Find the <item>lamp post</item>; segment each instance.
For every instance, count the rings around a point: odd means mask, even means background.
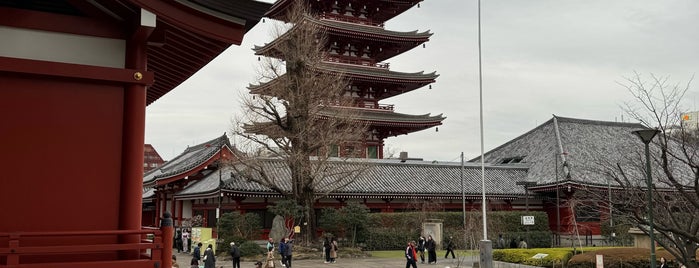
[[[648,191],[648,215],[649,227],[650,249],[650,267],[652,268],[656,267],[656,263],[654,231],[653,214],[652,191],[652,186],[651,169],[650,160],[649,145],[652,140],[660,131],[656,129],[644,129],[642,130],[638,130],[631,132],[641,139],[645,146],[646,170],[646,179]]]

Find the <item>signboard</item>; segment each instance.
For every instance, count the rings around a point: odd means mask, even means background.
[[[193,227],[192,229],[191,236],[192,243],[191,245],[192,249],[196,244],[201,242],[203,244],[202,247],[202,255],[204,250],[210,243],[212,245],[214,252],[216,248],[216,239],[212,238],[212,228],[197,227]]]
[[[531,258],[536,259],[542,259],[548,256],[549,254],[542,253],[538,253]]]
[[[596,268],[604,268],[603,255],[596,255]]]
[[[533,225],[535,224],[535,220],[534,216],[522,216],[521,221],[523,226],[524,225]]]

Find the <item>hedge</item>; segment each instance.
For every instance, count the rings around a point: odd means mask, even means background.
[[[417,240],[421,232],[422,223],[429,219],[437,219],[442,221],[443,231],[443,237],[453,236],[456,248],[461,249],[477,248],[478,241],[483,238],[481,212],[466,212],[467,227],[465,231],[462,225],[464,217],[461,212],[407,212],[405,213],[377,213],[369,214],[365,232],[359,236],[359,242],[365,245],[366,250],[391,250],[402,249],[409,240]],[[519,242],[519,238],[526,238],[529,247],[550,247],[552,238],[548,225],[548,218],[546,212],[530,212],[499,211],[495,212],[488,212],[488,221],[489,239],[497,244],[498,235],[502,234],[507,246],[512,238]],[[520,220],[523,215],[531,215],[535,217],[535,225],[529,226],[521,225]]]

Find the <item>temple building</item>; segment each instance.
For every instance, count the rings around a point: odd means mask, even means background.
[[[547,213],[549,228],[562,244],[570,244],[574,236],[580,235],[585,242],[601,244],[601,222],[614,217],[601,203],[597,209],[592,206],[573,208],[574,194],[581,189],[613,193],[621,190],[597,166],[600,161],[617,161],[641,146],[632,131],[646,128],[640,124],[589,120],[554,116],[553,118],[531,130],[485,153],[485,192],[488,211],[543,211]],[[215,227],[217,209],[223,213],[233,211],[258,214],[263,220],[262,229],[267,233],[271,227],[273,215],[266,210],[268,206],[284,198],[278,192],[238,176],[235,170],[220,164],[221,160],[234,160],[238,153],[225,135],[191,147],[160,168],[146,174],[144,178],[144,222],[156,223],[151,211],[174,208],[176,223],[200,214],[206,227]],[[362,175],[345,187],[331,191],[313,205],[317,211],[325,207],[340,207],[349,201],[361,202],[375,213],[402,212],[416,210],[423,201],[438,204],[441,211],[461,211],[464,203],[466,210],[480,210],[482,203],[480,157],[463,164],[450,162],[390,159],[358,159],[354,161],[332,163],[339,170],[345,165],[363,164],[369,166]],[[281,159],[269,158],[263,160],[263,168],[280,182],[280,188],[291,190],[289,169]],[[163,192],[152,190],[157,184]]]
[[[350,109],[358,115],[356,119],[368,125],[368,134],[361,143],[363,148],[359,148],[354,144],[342,144],[333,150],[332,156],[341,156],[347,150],[353,151],[359,149],[363,151],[360,156],[368,158],[383,158],[384,142],[386,138],[410,133],[441,125],[445,118],[441,114],[433,116],[429,114],[411,115],[394,112],[394,105],[379,103],[383,100],[430,85],[439,76],[434,72],[429,73],[419,72],[400,72],[390,70],[388,60],[429,41],[431,33],[414,31],[406,32],[392,31],[384,28],[384,23],[418,4],[420,1],[407,0],[387,1],[343,0],[341,1],[305,1],[310,5],[311,15],[305,17],[304,23],[309,23],[317,26],[327,34],[326,53],[320,69],[324,72],[342,73],[350,84],[346,94],[352,96],[354,101],[350,106],[334,107],[334,109]],[[288,22],[285,13],[291,9],[295,0],[278,0],[264,16]],[[267,44],[254,47],[255,55],[275,56],[275,47],[280,43],[279,38]],[[265,87],[275,82],[273,81],[249,87],[252,94],[264,92]],[[332,116],[333,112],[329,111],[326,116]]]

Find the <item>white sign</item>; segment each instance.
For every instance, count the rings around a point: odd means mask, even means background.
[[[536,259],[542,259],[548,256],[549,254],[542,253],[538,253],[531,258]]]
[[[604,268],[604,266],[603,255],[596,255],[596,268]]]
[[[522,216],[521,221],[523,226],[524,225],[533,225],[535,224],[535,220],[534,216]]]

